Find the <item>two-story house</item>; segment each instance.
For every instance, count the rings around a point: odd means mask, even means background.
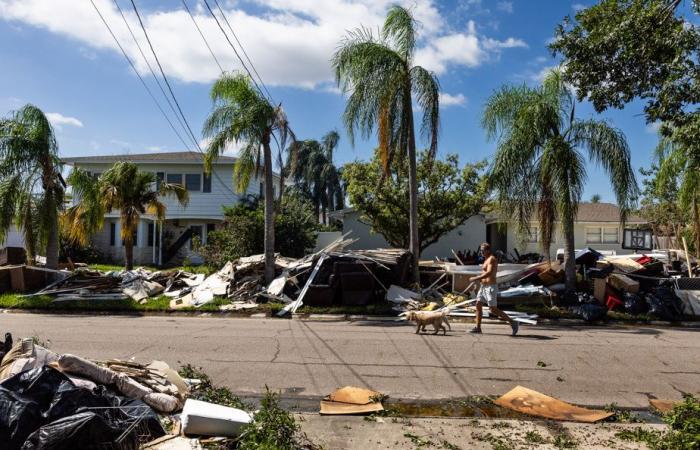
[[[202,154],[197,152],[169,152],[164,153],[130,154],[102,156],[70,157],[61,159],[66,165],[81,168],[97,176],[106,171],[117,161],[130,161],[136,163],[140,170],[154,173],[159,181],[163,180],[169,183],[181,183],[189,192],[189,202],[187,206],[180,205],[174,197],[169,196],[162,199],[167,208],[165,221],[159,226],[154,216],[143,215],[137,228],[134,250],[134,264],[157,265],[180,261],[186,257],[196,263],[199,257],[193,250],[193,237],[197,238],[206,245],[208,236],[224,219],[222,206],[231,206],[249,195],[263,195],[262,179],[257,177],[252,179],[246,192],[237,192],[233,179],[233,168],[236,158],[222,155],[213,164],[212,172],[209,176],[204,173]],[[119,210],[106,214],[103,229],[92,238],[93,245],[106,257],[115,261],[123,261],[124,249],[120,235]],[[279,183],[278,178],[274,182],[276,197]]]

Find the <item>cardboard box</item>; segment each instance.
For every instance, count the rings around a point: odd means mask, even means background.
[[[622,291],[633,293],[639,293],[639,282],[621,274],[611,274],[608,278],[608,284],[613,287]]]
[[[594,298],[600,302],[601,304],[605,304],[605,300],[606,300],[605,296],[607,285],[606,279],[601,278],[593,279],[593,292]]]

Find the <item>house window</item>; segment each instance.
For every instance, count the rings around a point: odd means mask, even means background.
[[[154,244],[154,240],[155,228],[153,223],[149,223],[148,225],[147,246],[152,248]]]
[[[211,191],[211,174],[207,175],[208,174],[204,174],[203,179],[203,183],[202,192],[206,193],[210,193]]]
[[[215,224],[211,223],[208,223],[206,226],[206,230],[207,238],[208,240],[209,233],[213,232],[216,228]]]
[[[264,196],[264,185],[261,181],[261,183],[259,183],[259,194],[260,198],[263,198]]]
[[[614,244],[619,242],[618,231],[618,227],[586,227],[586,243],[599,244],[603,243],[608,244]]]
[[[185,174],[185,186],[188,191],[201,191],[201,174],[197,173],[198,174]]]
[[[168,173],[166,179],[168,184],[178,184],[183,185],[182,174],[174,173]]]
[[[607,227],[603,228],[603,243],[617,243],[619,242],[618,235],[618,228],[616,227]]]
[[[203,236],[203,226],[199,225],[191,225],[190,228],[192,230],[192,234],[190,242],[190,248],[192,251],[193,247],[193,241],[194,241],[196,237],[200,244],[204,244],[202,234]]]
[[[163,172],[156,172],[156,189],[160,190],[161,185],[165,178],[165,173]]]
[[[110,246],[115,246],[116,238],[116,223],[113,222],[109,224],[110,228]]]
[[[529,230],[527,238],[527,242],[530,243],[537,243],[538,241],[538,231],[539,231],[538,227],[530,227]]]

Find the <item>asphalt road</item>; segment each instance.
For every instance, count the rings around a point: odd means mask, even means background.
[[[509,326],[485,324],[482,336],[467,335],[468,324],[453,324],[453,331],[446,336],[415,335],[413,327],[404,323],[378,322],[324,322],[272,319],[239,319],[204,317],[50,315],[23,313],[0,313],[0,332],[11,331],[16,337],[36,335],[50,342],[51,350],[97,359],[133,357],[140,361],[163,360],[173,366],[188,363],[203,367],[216,383],[228,385],[235,393],[252,397],[264,391],[266,385],[288,397],[317,398],[345,385],[365,386],[393,397],[429,400],[480,395],[499,395],[519,384],[571,402],[586,405],[603,405],[615,402],[621,406],[647,407],[649,396],[666,399],[680,399],[683,392],[700,393],[700,329],[643,327],[571,327],[523,326],[518,337],[509,336]]]

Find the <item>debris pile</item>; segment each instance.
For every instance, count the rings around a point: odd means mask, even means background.
[[[9,332],[0,346],[0,441],[3,449],[31,450],[61,448],[102,448],[130,450],[140,448],[167,448],[163,442],[176,439],[192,443],[194,448],[199,448],[198,439],[193,442],[177,435],[234,437],[240,434],[242,427],[253,420],[250,414],[242,410],[190,399],[190,386],[196,386],[201,380],[184,379],[163,361],[153,361],[148,364],[114,359],[102,361],[95,361],[69,354],[58,354],[36,343],[34,338],[24,338],[13,345]],[[173,424],[172,434],[166,434],[163,423]]]

